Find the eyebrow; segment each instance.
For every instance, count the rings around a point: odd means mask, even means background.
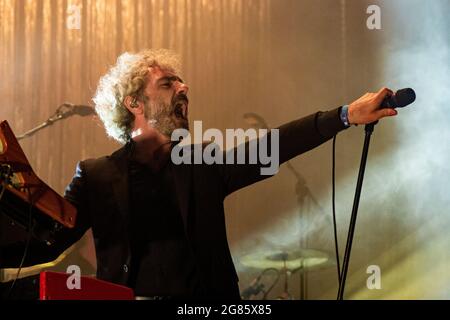
[[[180,77],[176,76],[165,76],[157,80],[157,82],[158,84],[165,81],[169,81],[173,82],[174,81],[178,81],[182,83],[184,83],[184,82]]]

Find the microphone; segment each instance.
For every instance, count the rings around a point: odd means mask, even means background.
[[[66,114],[67,112],[67,116],[71,115],[75,115],[86,116],[92,115],[96,113],[94,108],[90,106],[84,105],[76,105],[69,103],[65,103],[64,106],[68,107],[69,110],[63,113]]]
[[[264,288],[264,284],[260,283],[260,280],[262,276],[260,275],[251,282],[250,286],[249,286],[242,292],[241,297],[243,299],[249,299],[252,295],[256,295],[260,293]]]
[[[24,138],[32,135],[36,132],[52,124],[57,121],[65,119],[73,115],[87,116],[91,115],[96,114],[95,110],[93,107],[85,105],[76,105],[69,103],[64,103],[59,106],[53,115],[48,118],[45,122],[21,135],[16,136],[17,140],[20,140]]]
[[[415,91],[413,89],[409,88],[405,88],[399,90],[392,95],[384,99],[380,107],[381,109],[386,108],[391,108],[393,109],[398,108],[402,108],[410,104],[415,101],[416,97]]]

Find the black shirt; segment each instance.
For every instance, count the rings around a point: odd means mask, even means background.
[[[135,290],[135,296],[161,296],[165,297],[190,296],[198,294],[199,286],[194,259],[185,234],[182,218],[177,201],[172,169],[173,164],[170,160],[160,171],[155,173],[147,166],[130,159],[130,197],[131,203],[130,234],[132,257],[130,265],[130,276],[128,285]]]

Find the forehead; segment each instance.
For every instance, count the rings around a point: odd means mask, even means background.
[[[173,70],[166,68],[162,68],[159,66],[153,66],[148,68],[148,74],[150,81],[150,82],[154,83],[158,81],[160,79],[166,77],[170,77],[177,76],[175,72]]]

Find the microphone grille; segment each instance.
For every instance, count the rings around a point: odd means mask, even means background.
[[[404,107],[410,104],[415,101],[416,97],[415,91],[413,89],[409,88],[399,89],[395,94],[395,102],[398,108]]]

